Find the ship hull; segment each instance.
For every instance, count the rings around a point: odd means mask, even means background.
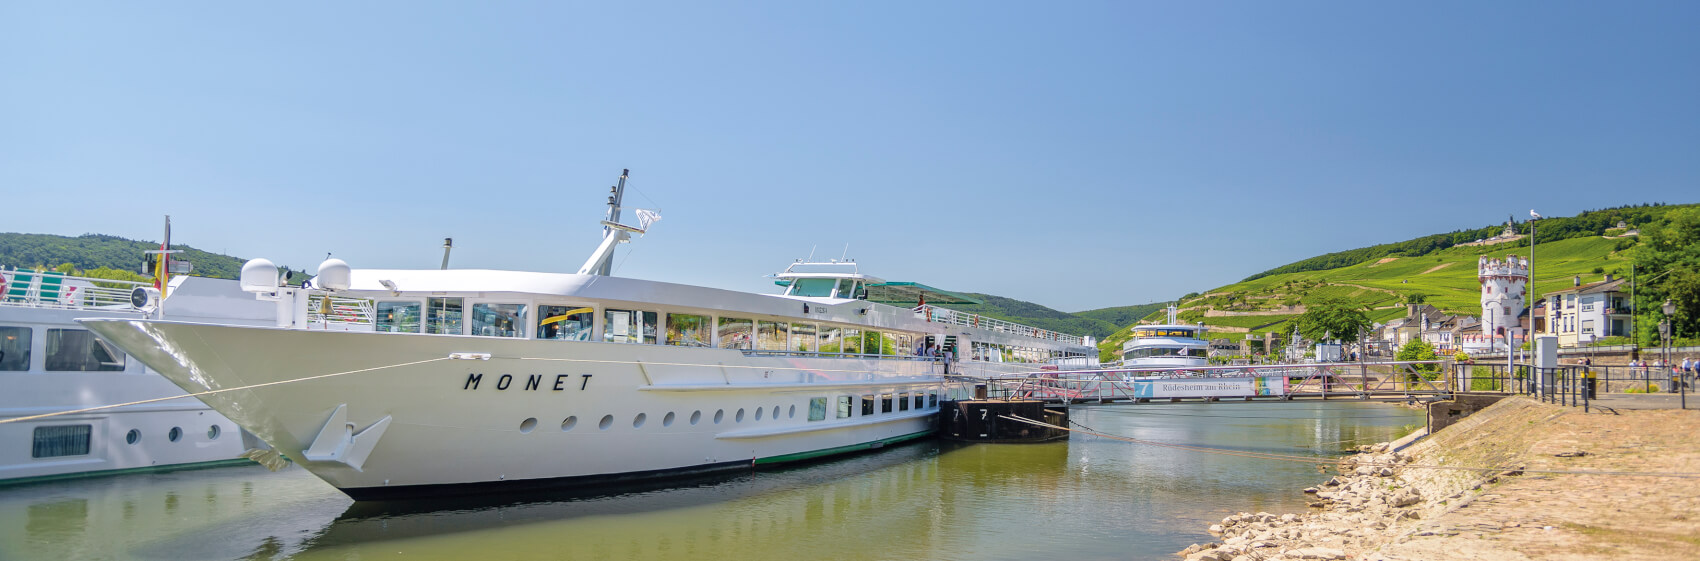
[[[914,359],[762,356],[724,349],[438,335],[311,331],[140,320],[97,320],[83,323],[191,393],[213,408],[355,499],[396,498],[539,488],[598,486],[686,478],[875,447],[933,432],[942,378],[939,364]],[[875,413],[864,414],[863,397],[872,399]]]

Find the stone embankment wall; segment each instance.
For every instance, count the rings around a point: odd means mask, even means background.
[[[1490,560],[1622,558],[1639,559],[1700,558],[1700,488],[1693,479],[1535,473],[1563,469],[1595,471],[1700,472],[1700,411],[1638,411],[1620,416],[1584,413],[1519,397],[1505,399],[1403,449],[1396,443],[1377,444],[1338,462],[1339,475],[1303,492],[1315,496],[1308,513],[1238,513],[1208,528],[1221,542],[1191,546],[1177,553],[1189,561],[1332,559],[1376,560],[1457,558]]]

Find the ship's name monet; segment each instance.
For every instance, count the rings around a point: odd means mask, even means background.
[[[572,388],[574,375],[568,374],[556,374],[550,375],[538,374],[524,375],[523,379],[511,374],[502,374],[492,380],[494,389],[504,391],[514,387],[517,381],[519,385],[516,389],[535,391],[540,389],[548,382],[550,391],[564,391]],[[482,373],[469,373],[463,385],[463,390],[478,390],[486,375]],[[577,389],[583,391],[587,386],[592,374],[579,374]]]

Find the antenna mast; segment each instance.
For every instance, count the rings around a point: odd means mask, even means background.
[[[608,202],[609,207],[604,222],[604,239],[597,249],[579,270],[577,274],[586,274],[607,276],[611,273],[612,257],[615,246],[630,239],[630,235],[627,230],[642,232],[627,226],[613,227],[619,224],[624,185],[629,175],[629,169],[623,169],[616,185],[612,187]]]

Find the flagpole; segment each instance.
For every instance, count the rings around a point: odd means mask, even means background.
[[[1532,344],[1532,335],[1534,331],[1534,305],[1536,301],[1535,270],[1535,254],[1536,232],[1539,215],[1531,208],[1530,228],[1531,226],[1530,240],[1531,244],[1529,266],[1529,279],[1526,300],[1526,305],[1530,311],[1531,321],[1530,335],[1525,338]],[[1552,310],[1548,309],[1548,321],[1552,321]]]

